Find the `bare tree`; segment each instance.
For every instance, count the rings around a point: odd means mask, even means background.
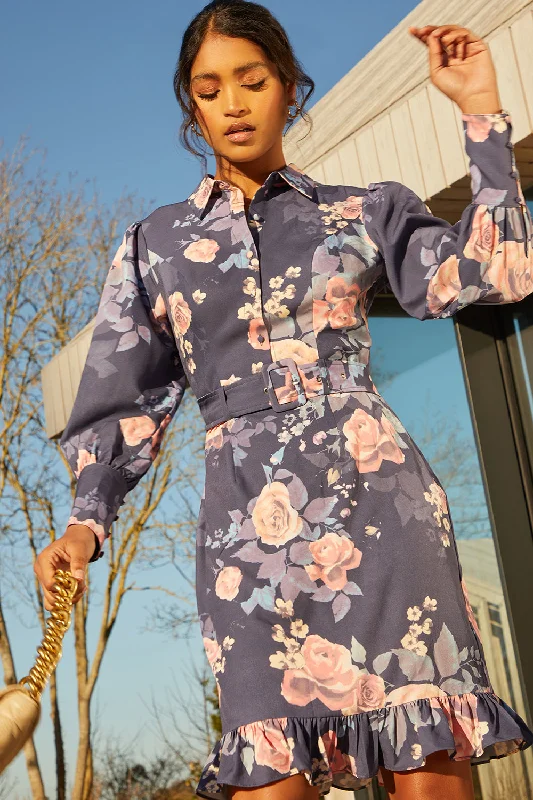
[[[24,137],[13,152],[0,157],[0,290],[2,348],[0,354],[0,531],[4,553],[0,566],[0,655],[6,684],[17,681],[15,651],[8,624],[28,625],[28,612],[44,633],[45,616],[41,587],[31,569],[41,548],[62,534],[75,483],[56,440],[47,438],[43,411],[40,378],[42,367],[95,316],[104,278],[124,227],[137,218],[140,203],[131,196],[121,197],[111,213],[103,208],[96,194],[88,201],[83,186],[61,190],[34,163],[35,150],[28,154]],[[189,541],[194,523],[194,504],[198,499],[201,419],[191,397],[184,397],[178,423],[171,427],[150,472],[127,500],[107,546],[108,556],[93,567],[105,577],[100,610],[92,602],[91,590],[75,608],[74,623],[79,724],[78,752],[73,789],[68,800],[89,800],[92,791],[91,704],[109,640],[128,591],[153,589],[170,592],[165,586],[139,586],[135,580],[135,567],[151,558],[161,531],[167,531],[176,543]],[[51,712],[56,753],[57,799],[67,798],[66,769],[58,697],[57,673],[50,682]],[[35,747],[32,740],[24,750],[32,797],[44,800],[46,796]],[[97,643],[91,652],[86,635],[89,613],[101,614]],[[162,506],[163,499],[180,508],[179,514],[167,519]]]
[[[187,669],[180,672],[187,677],[187,690],[185,696],[175,679],[172,687],[168,687],[165,702],[156,701],[152,694],[151,702],[149,706],[152,728],[164,747],[164,751],[172,753],[186,778],[184,783],[188,786],[196,786],[206,759],[216,742],[222,735],[222,730],[219,701],[216,682],[207,660],[203,659],[199,668],[192,656],[186,657],[182,656],[182,665]]]

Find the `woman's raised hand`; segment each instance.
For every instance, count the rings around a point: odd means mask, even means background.
[[[459,106],[464,113],[481,114],[500,113],[501,106],[494,63],[488,46],[483,40],[468,29],[457,25],[427,25],[422,27],[409,26],[409,32],[427,46],[429,51],[429,70],[432,83]]]
[[[95,539],[93,531],[86,525],[76,524],[68,526],[63,536],[51,543],[40,552],[34,565],[34,571],[41,584],[44,597],[44,606],[46,610],[51,611],[53,607],[55,598],[53,588],[55,581],[54,574],[57,569],[62,569],[70,572],[79,582],[77,591],[73,598],[73,603],[77,603],[86,590],[85,576],[88,563],[95,550]]]

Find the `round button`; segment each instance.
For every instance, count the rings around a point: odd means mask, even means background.
[[[253,251],[247,251],[246,255],[248,259],[253,257]]]
[[[251,258],[250,263],[252,266],[256,266],[259,265],[259,260],[256,258]]]

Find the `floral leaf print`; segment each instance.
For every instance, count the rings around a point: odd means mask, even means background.
[[[335,623],[336,622],[340,621],[347,613],[350,610],[351,604],[350,598],[343,593],[339,593],[333,601],[332,605],[332,609],[334,616]]]
[[[312,595],[312,599],[319,602],[329,602],[333,600],[336,596],[336,592],[325,585],[323,585]]]
[[[303,541],[292,544],[289,551],[290,558],[293,564],[304,565],[309,564],[313,562],[313,557],[309,547],[308,541]]]
[[[401,713],[397,715],[391,715],[387,718],[386,727],[391,743],[394,747],[394,751],[398,756],[406,740],[407,734],[407,727],[405,714]]]
[[[373,668],[374,672],[380,675],[382,673],[386,670],[389,664],[392,657],[392,650],[381,654],[376,657],[373,662]]]
[[[246,746],[241,749],[240,756],[241,760],[249,776],[252,772],[254,763],[254,748],[250,746]]]
[[[261,579],[269,579],[277,584],[285,574],[287,569],[286,562],[286,550],[282,550],[272,554],[266,554],[256,576]]]
[[[315,583],[311,581],[306,572],[300,567],[288,566],[286,574],[281,578],[280,587],[283,599],[288,600],[294,600],[299,595],[300,591],[308,592],[313,592],[317,589]]]
[[[394,649],[390,652],[397,654],[400,668],[409,680],[414,681],[432,681],[435,673],[433,663],[428,655],[419,655],[412,651],[401,649]]]
[[[309,503],[302,515],[309,523],[316,523],[323,522],[328,518],[330,513],[337,501],[337,497],[331,497],[329,498],[316,498]]]
[[[274,605],[275,595],[273,587],[266,586],[264,587],[255,587],[252,592],[251,596],[248,600],[241,603],[241,607],[247,614],[251,614],[254,609],[258,604],[263,608],[269,611],[274,611]]]
[[[232,558],[238,558],[242,561],[254,563],[262,563],[266,555],[259,547],[257,541],[255,540],[246,543],[242,548],[233,554]]]
[[[343,586],[342,590],[345,594],[354,595],[362,595],[362,591],[358,585],[352,581],[348,581]]]
[[[439,672],[443,678],[453,675],[459,670],[459,653],[456,641],[446,624],[447,623],[443,623],[439,636],[434,647],[434,657],[435,663]]]
[[[351,657],[354,662],[361,664],[365,664],[366,660],[366,650],[364,646],[353,636],[351,638]]]

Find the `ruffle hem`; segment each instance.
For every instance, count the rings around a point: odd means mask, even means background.
[[[426,755],[446,748],[452,760],[470,759],[474,765],[509,755],[533,745],[533,733],[515,711],[492,691],[422,698],[348,715],[271,718],[243,725],[224,734],[212,750],[201,774],[196,791],[198,797],[210,800],[227,800],[226,786],[258,787],[302,771],[310,785],[318,786],[321,795],[328,794],[332,787],[354,791],[363,788],[377,775],[380,766],[393,771],[411,770],[424,765]]]

